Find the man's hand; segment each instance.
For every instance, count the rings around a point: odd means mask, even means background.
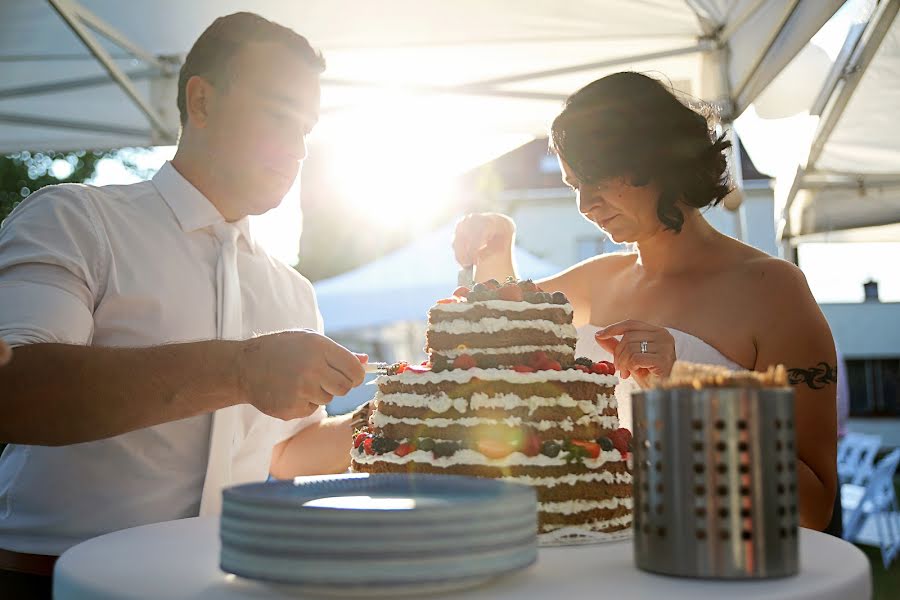
[[[242,345],[238,361],[240,394],[243,402],[249,403],[265,414],[285,420],[309,416],[320,406],[327,404],[336,396],[342,396],[363,382],[365,374],[362,364],[368,359],[365,355],[356,355],[327,337],[310,330],[275,333],[247,340]]]
[[[12,356],[12,351],[10,347],[2,340],[0,340],[0,366],[2,366],[9,362]]]

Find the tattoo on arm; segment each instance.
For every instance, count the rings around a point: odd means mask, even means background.
[[[837,367],[828,365],[826,362],[820,362],[819,364],[808,369],[792,368],[788,369],[789,383],[795,385],[805,383],[812,389],[821,389],[837,381]]]

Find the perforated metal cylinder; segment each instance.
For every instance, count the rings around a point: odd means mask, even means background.
[[[634,545],[636,566],[647,571],[680,576],[718,578],[770,578],[798,573],[798,526],[793,391],[789,389],[718,389],[649,390],[633,395],[634,445]]]

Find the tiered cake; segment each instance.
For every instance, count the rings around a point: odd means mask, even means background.
[[[426,344],[431,360],[422,365],[395,364],[379,381],[369,425],[355,434],[351,468],[365,472],[426,472],[499,478],[534,486],[538,492],[540,532],[545,533],[571,526],[609,534],[630,527],[632,510],[631,475],[627,462],[631,433],[619,427],[614,390],[617,381],[612,364],[574,357],[576,333],[572,323],[572,307],[562,293],[546,294],[529,281],[498,283],[493,280],[471,288],[459,288],[451,298],[440,301],[430,310]]]

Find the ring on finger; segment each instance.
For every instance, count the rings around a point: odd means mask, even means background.
[[[640,353],[644,354],[648,353],[648,342],[646,341],[641,341],[640,344]]]

